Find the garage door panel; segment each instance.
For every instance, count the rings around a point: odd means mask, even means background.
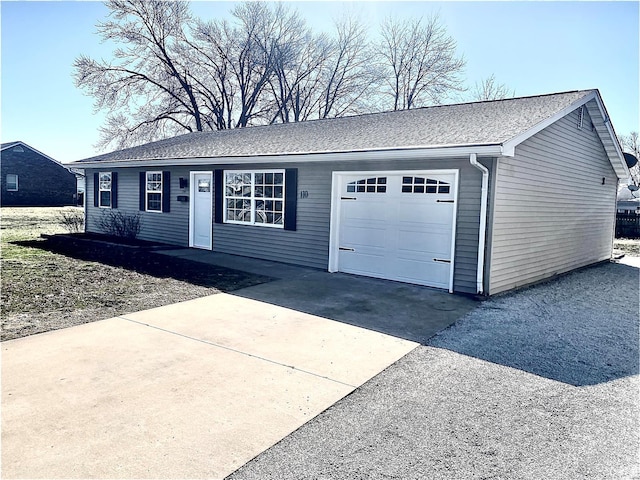
[[[449,265],[445,263],[440,263],[431,261],[427,262],[421,262],[405,260],[400,259],[396,264],[396,280],[406,281],[406,282],[442,288],[447,288],[449,281]]]
[[[389,267],[388,266],[384,250],[378,254],[371,252],[367,252],[359,251],[357,255],[352,252],[340,252],[340,260],[344,272],[369,276],[373,276],[385,278],[384,276]]]
[[[408,201],[406,205],[404,203],[397,208],[396,218],[398,222],[403,223],[432,224],[443,225],[450,228],[453,209],[453,204],[444,204],[432,202],[416,202],[412,205]]]
[[[338,243],[341,248],[337,253],[339,271],[402,281],[448,289],[451,276],[451,258],[455,204],[450,202],[455,198],[457,177],[454,173],[412,172],[383,173],[369,172],[364,174],[341,176],[338,183],[340,210]],[[370,191],[356,191],[363,179],[377,182],[377,189],[383,181],[383,191],[374,190],[366,184]]]
[[[421,238],[415,235],[408,233],[403,235],[400,231],[401,235],[397,248],[398,255],[405,257],[410,255],[417,256],[426,255],[441,258],[449,259],[451,242],[449,234],[434,234],[426,235]]]
[[[394,213],[387,210],[384,202],[371,202],[355,200],[344,201],[347,206],[344,213],[343,220],[353,223],[364,223],[366,222],[376,224],[386,225],[394,215]]]
[[[387,229],[382,227],[379,228],[366,226],[350,226],[345,228],[344,234],[346,240],[340,244],[341,247],[361,247],[365,246],[370,247],[376,247],[384,249],[387,245]]]

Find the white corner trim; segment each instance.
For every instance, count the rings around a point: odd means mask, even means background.
[[[332,171],[331,196],[330,219],[329,253],[328,266],[328,272],[333,273],[338,271],[338,246],[340,218],[340,201],[337,200],[338,194],[341,190],[342,180],[341,176],[342,172]]]

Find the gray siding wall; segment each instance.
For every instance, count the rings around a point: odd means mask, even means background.
[[[179,177],[189,178],[190,167],[157,168],[157,170],[169,170],[171,174],[170,182],[171,186],[171,199],[170,212],[162,213],[139,211],[139,172],[145,169],[133,168],[105,169],[104,171],[118,171],[118,211],[131,214],[140,214],[142,226],[141,232],[138,238],[146,240],[183,246],[188,246],[189,224],[189,202],[178,202],[176,199],[178,195],[189,195],[189,189],[179,189]],[[87,232],[102,233],[98,226],[98,222],[103,211],[110,211],[107,209],[94,207],[94,190],[93,173],[99,170],[86,170],[86,228]],[[202,168],[193,168],[193,170],[205,170]]]
[[[258,169],[283,168],[298,168],[298,192],[307,191],[309,197],[297,199],[297,230],[293,231],[249,225],[227,224],[213,224],[213,250],[220,252],[327,269],[328,263],[331,207],[331,184],[333,171],[460,169],[454,281],[454,291],[476,294],[476,276],[481,184],[481,172],[470,165],[468,159],[442,160],[396,160],[391,168],[388,162],[358,161],[323,163],[292,163],[259,165]],[[247,170],[247,165],[228,165],[222,166],[203,166],[164,168],[171,171],[171,213],[157,213],[141,212],[143,228],[139,238],[184,246],[188,246],[189,222],[189,204],[176,202],[177,195],[189,195],[189,190],[179,190],[179,177],[189,177],[189,171],[206,171],[218,168]],[[127,169],[118,169],[118,206],[120,210],[138,213],[138,168]],[[96,221],[100,209],[93,207],[93,170],[87,170],[87,231],[98,232]],[[491,165],[491,160],[482,162]]]
[[[497,168],[492,231],[490,277],[490,293],[494,294],[534,282],[587,265],[610,258],[615,217],[615,204],[617,179],[596,132],[591,130],[588,114],[583,129],[577,129],[578,111],[574,111],[519,145],[513,158],[499,158]]]

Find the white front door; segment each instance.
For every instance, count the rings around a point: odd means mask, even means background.
[[[191,188],[190,215],[190,246],[195,248],[212,249],[212,201],[213,179],[212,172],[191,172],[190,178]]]
[[[447,289],[451,290],[452,282],[457,186],[457,171],[412,171],[407,172],[364,172],[337,174],[334,202],[338,204],[332,228],[336,230],[333,257],[337,262],[333,270]]]

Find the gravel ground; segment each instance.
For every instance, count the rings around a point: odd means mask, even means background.
[[[639,269],[627,265],[605,264],[575,272],[560,279],[486,301],[472,313],[377,376],[368,383],[235,472],[229,479],[489,479],[640,479],[639,303]]]

